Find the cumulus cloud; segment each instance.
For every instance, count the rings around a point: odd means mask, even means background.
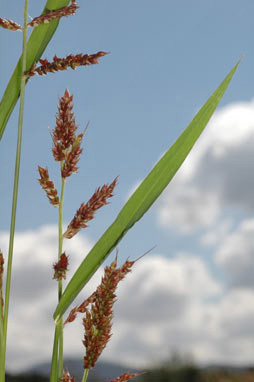
[[[164,194],[162,199],[158,204],[158,219],[160,224],[171,229],[173,227],[185,233],[190,233],[199,229],[212,227],[217,222],[219,217],[231,207],[244,214],[250,214],[253,210],[254,201],[253,197],[254,179],[249,175],[253,172],[254,148],[254,101],[250,102],[231,104],[217,111],[203,134],[195,146],[193,150]]]
[[[52,280],[53,272],[52,265],[57,260],[58,234],[57,226],[46,225],[35,230],[31,230],[24,232],[17,232],[15,238],[12,282],[9,321],[7,366],[11,369],[21,369],[29,366],[28,362],[33,363],[40,362],[48,358],[52,348],[52,339],[54,327],[52,316],[57,303],[57,295],[56,282]],[[78,265],[88,252],[92,243],[86,238],[80,235],[66,242],[65,248],[68,255],[70,255],[70,276],[73,274]],[[8,233],[4,232],[0,232],[0,238],[1,248],[4,254],[7,254],[8,242]]]
[[[222,241],[217,249],[215,259],[217,263],[223,271],[227,278],[228,286],[236,288],[249,288],[253,290],[254,286],[254,280],[253,276],[254,272],[254,219],[249,219],[241,222],[239,226]]]
[[[128,364],[129,367],[142,367],[152,361],[163,359],[174,349],[193,354],[197,361],[202,362],[220,361],[237,362],[247,362],[251,360],[250,341],[254,311],[251,292],[245,289],[232,289],[228,292],[221,281],[215,279],[204,260],[194,254],[186,253],[177,253],[173,258],[166,258],[158,254],[149,254],[136,262],[130,275],[119,285],[113,327],[113,336],[101,359]],[[12,297],[8,338],[8,352],[7,363],[9,370],[17,371],[50,359],[54,328],[52,316],[57,300],[56,286],[52,278],[52,266],[57,244],[57,228],[53,226],[45,226],[35,230],[17,233],[12,291]],[[82,365],[84,350],[82,343],[83,330],[80,316],[76,321],[65,328],[65,356],[78,356]],[[71,275],[91,246],[90,241],[85,237],[80,235],[66,242],[66,252],[71,255]],[[89,282],[79,301],[93,292],[100,280],[102,273],[102,268]],[[2,231],[0,241],[5,254],[8,235]],[[241,227],[243,232],[248,231],[248,227]]]

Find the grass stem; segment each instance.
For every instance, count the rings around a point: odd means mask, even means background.
[[[82,382],[86,382],[88,376],[89,370],[90,369],[85,369],[84,372],[82,380]]]
[[[26,70],[27,30],[28,4],[29,0],[25,0],[24,11],[24,28],[23,33],[22,56],[22,73],[21,78],[20,101],[19,111],[18,126],[18,132],[16,152],[16,157],[13,189],[12,208],[9,243],[8,260],[6,281],[5,294],[4,318],[3,321],[3,337],[1,346],[0,363],[0,382],[5,382],[5,357],[6,353],[7,331],[9,305],[12,267],[13,255],[14,239],[18,193],[21,152],[22,135],[23,119],[24,112],[25,90],[26,77],[24,74]]]
[[[58,236],[59,241],[58,250],[58,260],[60,260],[63,248],[63,227],[62,229],[63,221],[63,203],[64,199],[65,183],[65,178],[62,177],[61,192],[59,208],[58,225],[58,232],[59,238]],[[59,322],[59,328],[60,326],[59,335],[59,351],[58,370],[58,379],[62,378],[63,374],[63,320],[62,318]],[[63,292],[62,291],[63,287],[62,286],[62,280],[58,280],[58,301],[60,301]]]
[[[62,378],[63,374],[63,320],[62,318],[56,323],[55,332],[53,350],[52,356],[50,378],[50,382],[56,382]],[[61,192],[58,215],[58,260],[60,260],[63,248],[63,227],[62,229],[63,221],[63,206],[65,186],[65,178],[62,177]],[[58,302],[61,299],[63,291],[62,280],[58,280]],[[62,169],[62,162],[61,167]]]

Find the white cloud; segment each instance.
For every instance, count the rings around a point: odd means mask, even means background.
[[[254,285],[254,280],[253,276],[254,272],[254,219],[249,219],[242,222],[236,230],[224,238],[217,250],[215,259],[217,263],[223,270],[227,277],[228,285],[231,287],[251,288],[253,291]]]
[[[244,214],[250,214],[253,209],[254,201],[253,196],[254,178],[250,175],[253,171],[254,155],[254,101],[243,103],[236,103],[225,107],[216,112],[209,125],[195,146],[193,150],[167,189],[158,205],[158,218],[160,224],[171,229],[173,227],[184,233],[190,233],[198,229],[211,227],[217,223],[219,217],[230,208],[236,208]]]
[[[204,261],[198,257],[187,253],[178,253],[175,257],[168,259],[159,255],[148,254],[135,264],[132,271],[118,287],[113,328],[113,336],[103,355],[104,360],[119,361],[132,367],[141,366],[152,360],[165,358],[173,348],[192,353],[197,361],[204,362],[214,361],[247,362],[251,359],[250,338],[252,329],[253,311],[250,291],[233,289],[227,292],[222,283],[214,279]],[[55,226],[46,226],[36,230],[17,234],[16,238],[11,306],[8,337],[8,350],[7,365],[10,370],[15,371],[49,359],[51,354],[54,328],[52,316],[57,300],[56,286],[52,278],[52,262],[54,262],[57,240],[57,231]],[[67,325],[65,332],[65,356],[79,356],[81,364],[85,352],[82,344],[83,330],[80,315],[75,323]],[[92,244],[83,236],[76,236],[74,240],[66,241],[67,252],[70,256],[72,273]],[[97,287],[103,271],[99,271],[87,286],[79,301],[91,293]],[[6,244],[7,235],[0,232],[0,242]]]
[[[222,242],[228,234],[232,228],[233,223],[232,219],[225,219],[222,223],[218,223],[213,229],[209,229],[209,231],[205,232],[205,234],[201,237],[200,241],[203,246],[208,247],[215,246]]]

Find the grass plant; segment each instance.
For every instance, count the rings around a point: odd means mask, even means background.
[[[69,240],[87,226],[87,222],[93,219],[97,210],[106,205],[112,196],[118,181],[117,177],[110,183],[97,188],[89,200],[81,205],[64,233],[63,230],[63,208],[66,179],[78,170],[78,163],[82,150],[82,142],[86,129],[78,133],[73,110],[73,97],[67,89],[59,101],[55,127],[52,132],[52,153],[55,161],[59,162],[59,170],[61,181],[60,193],[56,189],[47,169],[39,166],[39,182],[51,205],[58,209],[58,248],[53,277],[57,282],[58,303],[53,314],[55,325],[50,382],[71,382],[75,380],[63,367],[63,342],[64,326],[72,322],[80,312],[83,316],[84,336],[83,343],[85,348],[83,382],[87,380],[88,372],[95,364],[111,337],[111,323],[117,285],[130,271],[135,262],[128,260],[121,266],[117,268],[117,257],[105,270],[101,283],[93,294],[84,300],[80,306],[72,309],[64,322],[63,315],[76,297],[84,288],[88,281],[124,236],[146,212],[170,182],[187,156],[207,124],[219,103],[229,84],[239,64],[239,61],[229,73],[180,136],[153,168],[120,211],[117,217],[86,256],[64,289],[63,281],[67,276],[69,257],[64,250],[64,240]],[[74,0],[69,5],[69,0],[48,0],[41,15],[27,23],[28,0],[25,0],[24,11],[24,27],[14,21],[0,18],[0,25],[11,31],[22,30],[23,36],[22,54],[7,86],[0,104],[0,140],[3,134],[10,116],[18,99],[20,99],[20,106],[18,126],[18,138],[13,191],[9,251],[7,259],[0,253],[0,382],[5,382],[5,365],[8,313],[10,294],[14,239],[18,189],[25,90],[26,83],[35,75],[44,75],[71,68],[96,64],[108,53],[102,51],[92,54],[69,55],[62,59],[55,55],[51,63],[41,57],[56,29],[61,18],[75,14],[79,7]],[[111,381],[122,382],[127,381],[138,375],[138,373],[125,373]],[[7,261],[7,273],[5,286],[3,283],[4,261]],[[27,42],[27,28],[33,28],[32,34]]]

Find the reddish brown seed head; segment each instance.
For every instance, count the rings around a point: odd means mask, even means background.
[[[79,7],[77,5],[75,0],[72,0],[72,4],[69,6],[65,7],[55,10],[46,10],[46,13],[37,17],[35,17],[32,21],[28,23],[28,26],[32,27],[36,27],[42,24],[46,24],[52,21],[53,20],[58,19],[62,17],[67,17],[71,15],[74,15],[76,11]]]
[[[0,249],[0,278],[3,273],[4,269],[4,259],[2,251]]]
[[[17,23],[9,19],[4,18],[4,19],[0,17],[0,26],[4,28],[12,31],[23,30],[23,27],[21,26]]]
[[[83,343],[86,349],[86,354],[84,358],[84,368],[89,369],[93,367],[111,337],[111,330],[113,314],[113,307],[116,297],[115,292],[118,284],[131,269],[131,266],[135,263],[127,261],[120,268],[116,268],[116,258],[110,266],[105,266],[104,275],[102,278],[101,283],[97,288],[95,294],[91,295],[93,301],[89,310],[85,307],[85,316],[83,319],[83,325],[85,329],[85,333]],[[79,311],[76,308],[75,314]]]
[[[29,76],[33,76],[35,74],[41,75],[45,75],[48,73],[55,73],[56,71],[60,71],[67,70],[69,66],[73,70],[80,66],[88,66],[94,64],[99,64],[99,59],[109,53],[101,51],[94,54],[83,54],[69,55],[64,58],[60,58],[55,55],[52,62],[50,62],[46,59],[40,59],[39,61],[41,65],[37,67],[33,65],[25,74]]]
[[[135,377],[141,375],[145,373],[143,372],[141,372],[133,373],[126,372],[124,373],[118,377],[111,380],[110,382],[126,382]]]
[[[53,182],[49,179],[49,175],[48,170],[40,166],[38,166],[38,170],[40,175],[40,179],[38,179],[39,182],[41,186],[45,191],[48,198],[51,204],[55,207],[59,207],[59,199],[57,194],[57,190],[56,190]]]
[[[60,257],[59,261],[57,262],[53,265],[54,273],[53,279],[59,280],[66,279],[66,274],[68,270],[68,263],[69,265],[68,258],[64,252]]]
[[[63,377],[59,380],[62,382],[73,382],[75,381],[74,377],[71,377],[69,372],[65,370],[64,369]]]
[[[63,236],[70,239],[71,238],[80,231],[81,228],[86,228],[87,224],[86,223],[94,218],[94,215],[97,210],[108,203],[107,199],[113,197],[113,192],[115,187],[117,183],[118,177],[116,177],[113,182],[109,185],[104,184],[101,188],[97,188],[97,189],[93,195],[87,203],[82,203],[80,207],[76,212],[74,217],[68,226],[66,231]]]

